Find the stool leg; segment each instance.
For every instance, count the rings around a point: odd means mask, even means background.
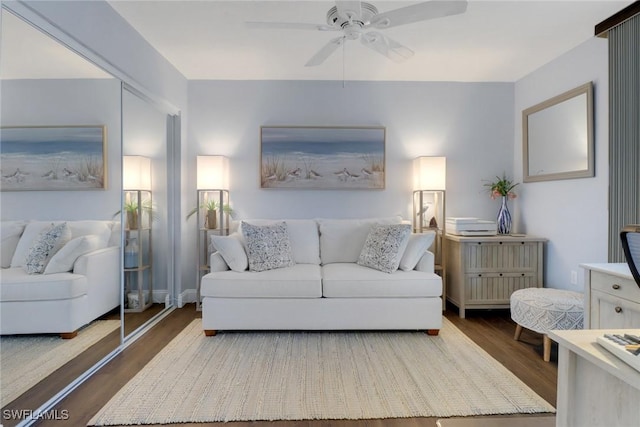
[[[551,346],[551,339],[546,335],[548,334],[544,334],[543,339],[543,359],[546,363],[550,361]]]
[[[514,336],[514,340],[519,340],[520,337],[522,332],[522,326],[518,324],[516,324],[516,327]]]

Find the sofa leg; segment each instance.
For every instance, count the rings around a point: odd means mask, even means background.
[[[78,331],[73,331],[75,332],[61,333],[60,332],[60,337],[63,339],[72,339],[76,337],[78,333]]]
[[[427,335],[432,336],[437,336],[439,333],[439,329],[429,329],[427,330],[426,331]]]
[[[217,334],[217,330],[204,330],[204,332],[205,336],[209,337],[211,336],[215,336]]]

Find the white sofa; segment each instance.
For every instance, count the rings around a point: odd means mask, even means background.
[[[0,335],[55,333],[66,339],[75,337],[78,329],[120,305],[120,225],[111,221],[67,221],[68,230],[66,242],[49,261],[44,272],[39,274],[28,274],[25,265],[27,254],[37,238],[54,224],[58,225],[64,221],[2,221],[2,268],[0,278]]]
[[[229,264],[237,264],[237,259],[224,247],[214,241],[210,261],[211,272],[202,277],[200,292],[202,303],[202,324],[206,335],[215,335],[218,330],[424,330],[436,336],[442,324],[442,280],[434,271],[434,255],[427,250],[434,236],[411,235],[406,251],[407,258],[413,250],[413,260],[402,266],[410,271],[399,269],[390,273],[359,265],[357,261],[373,224],[402,222],[399,217],[349,220],[319,219],[315,220],[284,220],[288,230],[295,265],[259,272],[243,271],[242,263],[231,270]],[[279,222],[271,220],[246,220],[249,224],[261,225]],[[242,233],[238,232],[234,235],[242,241]]]

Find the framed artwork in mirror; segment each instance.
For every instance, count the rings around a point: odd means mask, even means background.
[[[261,131],[261,168],[260,172],[261,188],[316,189],[385,189],[385,137],[386,131],[384,127],[323,127],[301,126],[262,126]]]
[[[2,167],[0,191],[52,190],[105,190],[107,185],[106,126],[98,125],[96,126],[8,126],[0,128],[0,161]]]
[[[591,177],[595,175],[593,124],[593,84],[589,82],[524,110],[522,114],[523,128],[523,182],[530,182]]]

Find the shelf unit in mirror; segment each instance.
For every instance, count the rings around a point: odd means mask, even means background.
[[[125,312],[141,312],[148,308],[153,303],[152,258],[152,198],[151,191],[145,190],[124,190],[125,200],[126,224],[125,231],[124,268],[124,296]]]

